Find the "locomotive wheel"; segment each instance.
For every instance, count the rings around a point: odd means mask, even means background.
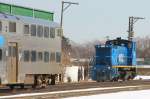
[[[12,90],[15,88],[13,87],[15,86],[11,85],[8,87]]]
[[[24,84],[21,84],[20,87],[22,89],[24,89]]]

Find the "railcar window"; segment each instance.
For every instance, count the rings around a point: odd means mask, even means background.
[[[43,59],[43,53],[42,52],[38,52],[38,61],[42,61]]]
[[[44,60],[45,62],[49,62],[49,52],[44,52]]]
[[[36,61],[36,51],[31,51],[31,61],[34,62]]]
[[[2,49],[0,49],[0,60],[2,60]]]
[[[29,34],[29,25],[24,25],[24,34]]]
[[[61,62],[61,53],[60,52],[56,52],[56,62],[59,63]]]
[[[37,36],[39,37],[43,37],[43,26],[38,26],[37,31]]]
[[[24,61],[27,62],[29,61],[30,56],[28,55],[30,55],[29,51],[25,50],[24,53]]]
[[[0,20],[0,31],[2,31],[2,22]]]
[[[55,61],[55,53],[53,51],[50,56],[50,61],[53,62]]]
[[[12,47],[10,45],[8,48],[8,56],[12,56],[11,53],[12,55],[11,50],[12,52]]]
[[[36,36],[36,25],[31,25],[31,36]]]
[[[8,55],[11,57],[16,57],[17,55],[17,51],[16,47],[10,46],[8,48]]]
[[[44,37],[49,38],[49,27],[44,27]]]
[[[62,35],[62,29],[57,29],[57,36],[61,37]]]
[[[50,38],[55,38],[55,28],[50,28]]]
[[[14,58],[15,57],[17,56],[17,48],[16,47],[12,47],[13,53],[12,52]]]
[[[9,32],[16,32],[16,23],[14,22],[9,22]]]

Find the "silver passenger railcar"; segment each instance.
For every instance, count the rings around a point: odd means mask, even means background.
[[[23,89],[24,85],[33,85],[33,87],[38,86],[51,84],[55,84],[55,80],[57,75],[61,74],[62,70],[61,61],[61,31],[62,31],[57,23],[50,21],[29,17],[21,16],[17,16],[5,14],[0,13],[0,84],[3,85],[7,85],[11,87],[12,88],[15,86],[21,86]]]

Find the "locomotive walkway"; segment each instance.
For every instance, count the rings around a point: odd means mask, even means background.
[[[27,90],[28,89],[21,90],[17,90],[14,92],[7,91],[10,93],[1,93],[2,91],[1,89],[0,94],[0,95],[4,95],[6,96],[1,96],[0,99],[49,99],[54,98],[54,99],[67,97],[87,95],[100,94],[105,93],[109,93],[122,91],[126,91],[141,90],[150,89],[150,81],[129,81],[125,82],[104,82],[98,83],[94,82],[86,83],[81,83],[65,84],[61,84],[53,86],[49,86],[51,87],[45,89]]]

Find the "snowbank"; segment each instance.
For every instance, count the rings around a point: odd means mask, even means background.
[[[150,80],[150,76],[137,75],[134,79],[135,80]]]
[[[150,99],[150,90],[143,90],[141,91],[127,91],[114,93],[102,94],[97,95],[85,96],[77,97],[63,98],[66,99]]]

